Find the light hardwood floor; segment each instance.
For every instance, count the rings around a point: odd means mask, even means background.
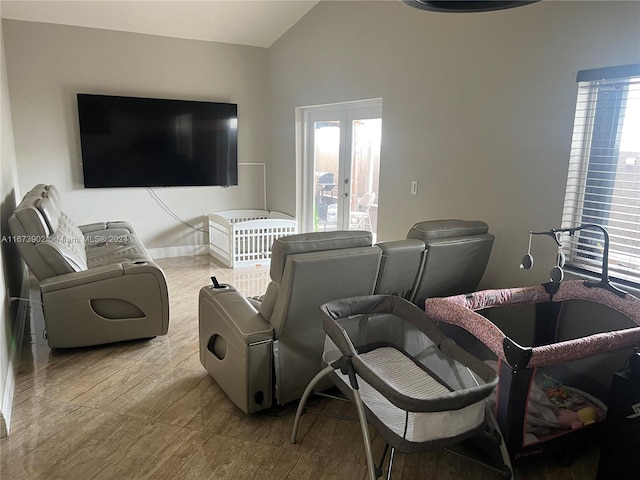
[[[223,269],[206,256],[158,259],[167,276],[170,296],[171,317],[168,335],[150,340],[121,343],[91,348],[50,351],[42,337],[42,325],[32,325],[26,337],[16,387],[11,434],[0,441],[0,480],[176,479],[255,480],[366,479],[366,465],[358,423],[324,416],[306,415],[303,419],[298,442],[295,446],[289,441],[293,419],[292,408],[247,417],[233,405],[199,363],[197,307],[199,288],[210,283],[209,277],[215,274],[220,282],[229,283],[248,296],[264,293],[268,279],[268,268]],[[499,474],[444,451],[396,456],[392,478],[396,480],[499,479]],[[551,461],[516,468],[516,479],[595,479],[599,449],[595,447],[581,455],[569,468]],[[352,416],[356,413],[349,403],[322,399],[315,409]],[[377,452],[382,450],[382,440],[375,434],[374,444]]]

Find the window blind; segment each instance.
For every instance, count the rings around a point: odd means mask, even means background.
[[[640,64],[578,72],[578,90],[574,125],[562,222],[562,228],[568,228],[593,222],[606,228],[610,238],[609,261],[609,273],[611,277],[640,284]],[[604,237],[596,230],[583,230],[571,236],[565,236],[562,243],[566,247],[567,265],[596,274],[601,274]]]

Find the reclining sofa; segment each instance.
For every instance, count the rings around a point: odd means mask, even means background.
[[[24,197],[9,220],[9,228],[24,261],[39,282],[48,343],[51,348],[81,347],[142,338],[148,338],[166,334],[168,330],[169,316],[168,290],[164,273],[153,261],[137,236],[132,225],[126,222],[102,222],[76,226],[61,208],[60,194],[53,185],[40,184],[31,189]]]
[[[343,231],[308,233],[279,238],[273,243],[270,270],[270,284],[261,302],[248,299],[230,285],[209,286],[201,289],[199,304],[199,351],[201,364],[235,404],[246,413],[253,413],[299,399],[310,380],[320,371],[325,335],[319,315],[319,306],[335,299],[375,294],[396,295],[424,306],[424,297],[436,292],[440,295],[450,295],[474,290],[480,281],[488,261],[494,238],[485,222],[457,220],[439,220],[418,223],[411,227],[406,239],[372,244],[372,234],[365,231]]]

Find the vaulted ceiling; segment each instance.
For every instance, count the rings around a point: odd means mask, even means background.
[[[319,2],[315,0],[128,0],[1,0],[2,18],[78,26],[200,40],[266,47],[271,45]]]

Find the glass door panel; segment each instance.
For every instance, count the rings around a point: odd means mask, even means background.
[[[381,104],[361,106],[359,102],[352,103],[321,107],[309,107],[304,114],[305,133],[304,148],[305,155],[302,179],[303,191],[301,195],[302,212],[299,224],[303,231],[363,230],[376,231],[377,203],[380,158]]]
[[[338,186],[340,159],[340,144],[341,130],[340,121],[315,121],[313,125],[313,154],[314,178],[313,231],[323,231],[336,230],[338,226]]]
[[[377,229],[377,197],[379,181],[380,153],[380,146],[382,118],[371,118],[352,120],[351,177],[349,224],[349,229],[354,230],[358,229],[371,231],[375,233]]]

